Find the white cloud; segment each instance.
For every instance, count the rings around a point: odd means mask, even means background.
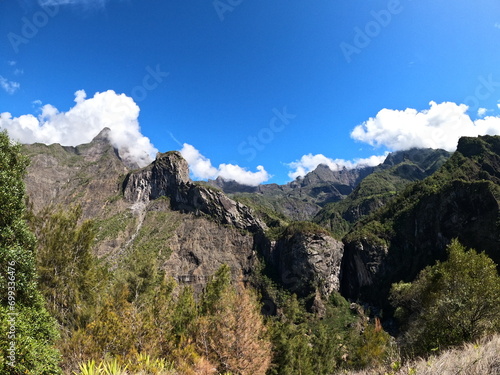
[[[135,162],[142,166],[147,165],[155,156],[158,150],[152,145],[149,139],[141,134],[138,119],[140,109],[132,99],[124,94],[117,94],[111,90],[95,94],[93,98],[86,99],[86,91],[80,90],[75,93],[75,105],[66,112],[61,112],[49,103],[41,107],[41,113],[36,117],[31,114],[13,118],[11,114],[7,112],[0,114],[0,129],[6,129],[12,138],[22,143],[33,143],[38,142],[47,144],[58,143],[69,146],[74,146],[89,142],[105,127],[110,128],[110,140],[113,146],[118,149],[121,157],[128,161]],[[40,104],[40,100],[33,103]]]
[[[15,66],[17,62],[13,60],[10,60],[6,62],[9,64],[7,65],[11,66]]]
[[[351,134],[352,139],[364,142],[376,147],[383,146],[395,151],[409,149],[414,147],[423,148],[440,148],[450,151],[454,151],[461,136],[495,135],[500,133],[500,118],[490,116],[474,121],[466,114],[469,106],[448,102],[438,104],[430,101],[430,109],[419,111],[410,108],[403,110],[382,109],[376,116],[355,127]]]
[[[8,80],[2,76],[0,76],[0,87],[6,92],[11,95],[15,93],[20,88],[20,84],[17,82]]]
[[[500,23],[498,22],[494,24],[494,27],[500,29]]]
[[[314,170],[318,165],[323,164],[328,166],[333,171],[343,170],[343,168],[350,169],[366,166],[374,166],[378,165],[384,161],[388,153],[383,154],[385,155],[373,156],[366,158],[358,158],[351,161],[342,159],[332,159],[327,157],[322,154],[315,154],[317,155],[310,154],[304,155],[298,160],[287,165],[293,170],[288,173],[288,175],[291,179],[295,179],[298,177],[303,177],[308,173]]]
[[[487,112],[488,110],[485,108],[479,108],[477,112],[478,117],[484,117],[484,116]]]
[[[271,175],[265,170],[263,166],[257,166],[257,172],[251,172],[237,165],[229,164],[220,164],[218,168],[214,167],[209,159],[200,153],[196,148],[189,144],[185,143],[180,151],[181,153],[188,163],[192,176],[197,179],[214,179],[218,177],[222,177],[226,180],[232,180],[245,185],[256,186],[270,179]]]
[[[215,167],[212,166],[211,161],[200,153],[196,148],[189,144],[185,143],[180,151],[182,155],[186,160],[188,162],[191,173],[196,178],[204,179],[215,178],[217,177],[218,171]]]

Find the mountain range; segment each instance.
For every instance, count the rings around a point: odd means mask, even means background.
[[[136,256],[155,258],[159,267],[181,284],[189,284],[198,292],[222,264],[229,265],[234,279],[250,282],[257,269],[263,269],[278,285],[306,299],[310,310],[322,314],[324,310],[323,301],[334,292],[339,292],[348,299],[388,310],[388,294],[391,284],[400,280],[411,281],[426,266],[446,257],[445,246],[455,237],[468,246],[486,252],[498,265],[500,261],[499,217],[500,187],[500,137],[461,138],[454,154],[442,150],[416,149],[391,153],[380,166],[334,171],[322,164],[304,177],[283,185],[271,184],[252,187],[221,179],[206,181],[191,181],[187,163],[179,152],[158,153],[151,165],[141,168],[125,163],[109,140],[109,129],[104,129],[92,142],[75,147],[37,144],[23,145],[23,151],[32,160],[25,180],[31,208],[37,213],[46,207],[81,205],[84,219],[94,219],[97,234],[94,246],[95,254],[113,269]],[[264,286],[261,294],[268,297]]]

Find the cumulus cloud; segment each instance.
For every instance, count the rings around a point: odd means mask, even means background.
[[[365,166],[375,166],[381,164],[386,158],[388,153],[387,152],[383,155],[375,156],[376,155],[366,158],[358,158],[351,161],[342,159],[331,159],[322,154],[317,154],[315,155],[311,154],[303,155],[299,160],[289,163],[288,165],[292,170],[287,174],[291,179],[295,179],[299,177],[303,177],[308,173],[316,169],[318,165],[323,164],[328,166],[333,171],[338,171],[344,169],[352,169]]]
[[[184,143],[182,148],[180,151],[181,153],[188,163],[192,176],[197,179],[214,179],[218,177],[222,177],[226,180],[232,180],[245,185],[256,186],[272,178],[263,166],[257,166],[257,171],[255,172],[249,171],[237,165],[229,164],[220,164],[217,168],[213,166],[210,160],[199,152],[194,146]]]
[[[478,117],[484,117],[488,110],[485,108],[479,108],[477,112]]]
[[[11,95],[15,93],[20,87],[20,83],[13,81],[7,79],[2,76],[0,76],[0,87],[6,92]]]
[[[432,101],[429,109],[419,111],[409,108],[402,110],[383,109],[374,117],[355,127],[351,134],[352,139],[364,142],[376,147],[383,146],[395,151],[409,149],[414,147],[421,148],[440,148],[450,151],[455,151],[459,137],[465,136],[492,135],[500,134],[500,117],[489,116],[473,121],[466,113],[468,106],[464,104],[458,104],[451,102],[445,102],[438,104]]]
[[[8,112],[0,113],[0,129],[6,129],[11,137],[19,142],[28,144],[38,142],[48,144],[57,143],[68,146],[73,146],[90,142],[103,128],[108,127],[111,131],[109,136],[111,144],[118,149],[121,157],[129,162],[134,162],[141,166],[147,165],[154,157],[158,151],[151,143],[149,139],[141,134],[138,120],[139,108],[132,98],[128,97],[124,94],[118,94],[111,90],[96,94],[91,98],[87,99],[86,91],[80,90],[75,93],[75,105],[66,112],[61,112],[54,106],[47,104],[41,107],[41,113],[37,116],[30,114],[14,117]]]

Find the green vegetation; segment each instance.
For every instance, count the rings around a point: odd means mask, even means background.
[[[436,150],[408,150],[408,157],[392,166],[382,165],[373,173],[364,178],[350,195],[343,200],[327,204],[315,217],[313,221],[330,230],[336,238],[341,238],[351,230],[356,222],[374,213],[393,199],[409,185],[430,175],[443,165],[448,158],[448,152]]]
[[[481,338],[483,336],[500,330],[500,277],[492,260],[483,253],[478,254],[475,250],[467,250],[455,239],[448,247],[448,260],[438,263],[423,270],[415,281],[411,283],[399,283],[393,285],[391,297],[404,332],[404,346],[406,350],[418,354],[425,354],[436,348],[442,349]]]
[[[183,286],[166,276],[164,264],[172,254],[167,245],[184,215],[169,209],[168,198],[156,199],[138,216],[125,209],[119,193],[109,199],[107,209],[99,221],[83,221],[80,206],[48,208],[31,217],[25,213],[23,177],[27,163],[4,133],[0,137],[0,244],[1,281],[0,334],[0,374],[64,374],[251,375],[331,375],[356,370],[395,375],[425,373],[424,366],[413,360],[415,356],[426,356],[500,331],[500,279],[494,262],[483,253],[465,249],[458,241],[453,241],[442,258],[434,240],[422,256],[404,249],[423,246],[416,241],[428,235],[428,231],[418,237],[413,224],[422,205],[433,208],[454,191],[464,188],[467,201],[476,195],[493,207],[500,196],[500,143],[484,138],[463,140],[461,149],[435,174],[421,182],[412,183],[444,162],[439,153],[422,161],[406,159],[368,176],[348,199],[326,206],[315,222],[291,220],[280,206],[289,202],[280,195],[239,194],[235,198],[252,208],[269,227],[265,241],[303,234],[335,234],[348,242],[360,242],[367,258],[379,250],[382,259],[393,259],[381,266],[393,274],[376,274],[372,293],[378,297],[389,291],[378,286],[405,279],[392,285],[391,299],[401,332],[396,341],[384,331],[377,310],[370,311],[334,292],[327,298],[314,293],[304,296],[293,294],[279,282],[276,271],[259,259],[240,284],[228,266],[221,266],[202,291]],[[16,292],[16,367],[8,367],[9,292],[7,288],[11,262],[15,262]],[[107,264],[97,259],[94,249],[115,241],[120,244],[121,252]],[[49,146],[52,157],[63,156],[61,148]],[[379,259],[374,257],[366,272],[379,266]],[[412,279],[423,267],[436,259],[441,260],[421,271],[416,279]],[[409,263],[415,273],[405,272]],[[25,219],[31,224],[32,232],[28,230]],[[383,310],[385,318],[392,310]],[[297,208],[297,198],[290,198]]]
[[[432,356],[424,358],[419,358],[403,363],[397,358],[388,365],[380,366],[373,368],[360,371],[345,372],[345,375],[425,375],[448,374],[473,375],[494,374],[498,374],[499,359],[498,354],[500,351],[500,335],[497,334],[491,337],[486,337],[476,342],[468,343],[462,346],[448,350]]]
[[[297,221],[289,224],[284,231],[284,236],[292,236],[298,233],[315,234],[324,234],[329,235],[330,233],[322,227],[312,222],[304,221]]]
[[[128,229],[135,225],[136,220],[132,213],[128,210],[126,211],[120,212],[106,219],[95,221],[96,241],[102,241],[108,239],[112,239],[116,238],[119,234],[124,232]]]
[[[55,321],[46,310],[43,298],[37,287],[37,280],[35,254],[35,237],[29,229],[25,219],[25,189],[23,181],[29,160],[21,154],[21,146],[12,143],[5,132],[0,132],[0,205],[2,213],[0,219],[0,374],[13,375],[32,373],[49,375],[61,373],[58,365],[60,357],[54,345],[58,335]]]
[[[148,211],[143,223],[133,242],[133,249],[144,255],[146,254],[155,256],[165,259],[170,256],[170,250],[166,244],[167,240],[169,239],[179,223],[177,216],[168,212],[156,211]]]
[[[282,204],[274,200],[270,197],[266,197],[254,194],[242,193],[232,196],[235,200],[251,208],[258,217],[271,229],[283,227],[290,220],[278,209],[277,205]]]
[[[32,217],[31,224],[38,240],[37,249],[37,265],[39,277],[39,288],[47,302],[47,306],[52,316],[54,316],[65,333],[85,325],[88,319],[88,314],[97,299],[97,287],[99,283],[105,276],[105,271],[101,269],[91,251],[95,235],[95,227],[93,222],[89,220],[80,223],[82,212],[80,206],[74,206],[65,211],[60,208],[55,209],[47,208],[37,215]]]
[[[391,349],[390,336],[382,329],[379,320],[375,319],[374,323],[369,323],[365,314],[360,310],[351,310],[349,305],[345,299],[339,295],[334,293],[326,305],[326,313],[322,318],[307,312],[302,302],[293,295],[285,296],[280,303],[278,315],[270,319],[270,329],[274,350],[273,364],[269,374],[291,375],[300,373],[305,375],[314,374],[328,375],[343,369],[364,367],[378,365],[385,362]]]

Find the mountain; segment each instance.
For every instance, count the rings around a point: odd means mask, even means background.
[[[97,235],[94,247],[96,254],[112,268],[124,267],[124,262],[141,257],[151,257],[160,259],[162,271],[182,284],[190,284],[199,292],[221,264],[229,264],[235,279],[247,279],[259,261],[257,251],[278,269],[278,281],[297,291],[306,285],[319,290],[320,278],[324,296],[339,288],[339,269],[343,245],[324,231],[311,236],[306,229],[292,240],[295,247],[285,250],[283,243],[288,240],[270,241],[265,234],[267,227],[248,206],[230,198],[220,190],[206,184],[191,182],[187,163],[178,152],[157,153],[156,160],[144,168],[131,170],[121,159],[117,151],[110,145],[106,128],[88,144],[72,147],[65,147],[55,144],[48,146],[40,144],[24,145],[23,150],[31,159],[26,182],[29,198],[36,213],[48,206],[82,205],[83,219],[93,219],[96,224]],[[318,262],[327,257],[335,260],[328,267],[318,267]],[[306,278],[294,276],[303,272],[308,273]],[[295,260],[283,263],[283,259],[290,256]],[[281,236],[288,238],[289,231]]]
[[[246,202],[259,208],[266,207],[290,220],[310,220],[325,204],[341,200],[351,193],[361,180],[373,172],[374,167],[366,167],[354,169],[344,169],[337,171],[332,171],[328,166],[321,164],[305,176],[283,185],[273,184],[266,184],[253,187],[242,185],[234,181],[227,181],[219,177],[215,180],[209,180],[208,184],[218,188],[238,199],[242,199]]]
[[[421,300],[434,291],[435,279],[426,279],[432,290],[420,291],[416,276],[427,266],[446,259],[450,241],[465,255],[448,264],[447,275],[466,274],[468,283],[452,276],[444,285],[438,302],[462,322],[465,315],[453,308],[464,301],[496,315],[496,310],[484,306],[498,306],[491,296],[498,281],[494,263],[484,255],[468,252],[455,239],[486,254],[500,264],[500,137],[462,138],[453,156],[442,150],[418,149],[390,154],[380,166],[353,170],[332,171],[324,166],[289,184],[248,187],[227,181],[191,182],[188,165],[179,152],[158,153],[154,161],[142,169],[124,162],[110,142],[105,128],[92,142],[75,147],[36,144],[23,146],[23,152],[32,159],[25,181],[33,214],[27,216],[39,240],[37,259],[41,283],[53,315],[59,318],[64,338],[61,342],[65,373],[72,373],[93,355],[102,361],[108,357],[109,342],[120,342],[129,353],[152,353],[153,358],[185,359],[186,349],[204,355],[208,338],[220,338],[214,349],[237,342],[225,338],[228,331],[243,337],[253,331],[258,338],[265,329],[262,314],[274,316],[266,321],[269,337],[263,343],[271,347],[275,373],[331,374],[335,371],[387,363],[387,353],[394,351],[394,342],[384,329],[394,328],[392,317],[406,317],[413,327],[421,328],[421,319],[429,317],[423,309],[416,319],[410,308],[405,316],[395,313],[388,297],[392,283],[403,281],[413,284],[398,284],[400,303],[412,305],[415,292]],[[450,279],[461,283],[452,306],[447,293]],[[401,321],[399,341],[413,347],[405,321]],[[494,333],[499,321],[481,319],[485,327],[478,335]],[[73,311],[71,320],[64,320],[74,300]],[[79,223],[80,209],[68,209],[77,203],[83,212]],[[476,270],[489,270],[478,278]],[[292,367],[289,358],[300,358]],[[111,353],[122,358],[122,350]],[[187,363],[171,362],[180,368]],[[200,363],[189,363],[194,370]],[[483,289],[491,291],[485,299]],[[80,292],[83,298],[72,298]]]
[[[464,137],[460,139],[457,150],[445,164],[428,178],[410,185],[404,191],[373,215],[361,220],[343,240],[345,246],[341,269],[341,293],[350,299],[366,301],[379,306],[387,306],[387,296],[391,284],[400,280],[412,281],[420,270],[438,260],[446,258],[445,247],[455,237],[464,245],[484,252],[498,264],[500,264],[500,226],[500,137],[483,136],[476,138]]]
[[[424,149],[412,149],[410,150],[390,153],[382,164],[374,168],[370,174],[360,181],[350,195],[340,201],[327,204],[315,215],[313,221],[328,229],[339,237],[343,237],[358,220],[382,207],[412,182],[421,180],[431,175],[442,166],[452,154],[444,150]]]
[[[500,137],[462,138],[453,156],[443,150],[417,149],[389,154],[382,165],[352,170],[332,171],[321,165],[302,179],[281,186],[275,184],[247,187],[219,179],[208,182],[191,182],[187,163],[178,152],[159,153],[150,165],[140,169],[133,169],[125,164],[107,138],[107,130],[103,130],[91,143],[74,147],[35,144],[23,146],[32,161],[26,181],[29,197],[35,212],[47,205],[68,205],[76,203],[82,205],[83,217],[95,219],[97,232],[95,253],[113,267],[117,267],[134,254],[160,258],[162,270],[179,282],[192,284],[196,290],[201,290],[210,276],[225,262],[232,268],[234,278],[248,279],[262,259],[275,283],[301,295],[326,297],[339,289],[346,298],[384,305],[391,283],[401,280],[411,281],[422,268],[445,256],[444,248],[454,236],[466,245],[485,251],[499,264],[497,223],[500,170]],[[305,220],[314,216],[317,224],[309,222],[294,223],[294,219]]]
[[[374,167],[364,167],[334,171],[322,164],[305,176],[283,185],[273,184],[266,184],[253,187],[240,184],[234,181],[227,181],[220,177],[215,180],[210,180],[206,183],[218,188],[235,199],[253,207],[256,212],[268,225],[273,226],[283,222],[302,220],[312,220],[329,230],[339,238],[346,234],[352,225],[362,217],[381,207],[411,182],[422,179],[434,173],[452,154],[444,150],[422,149],[412,149],[410,150],[390,153],[381,165]]]

